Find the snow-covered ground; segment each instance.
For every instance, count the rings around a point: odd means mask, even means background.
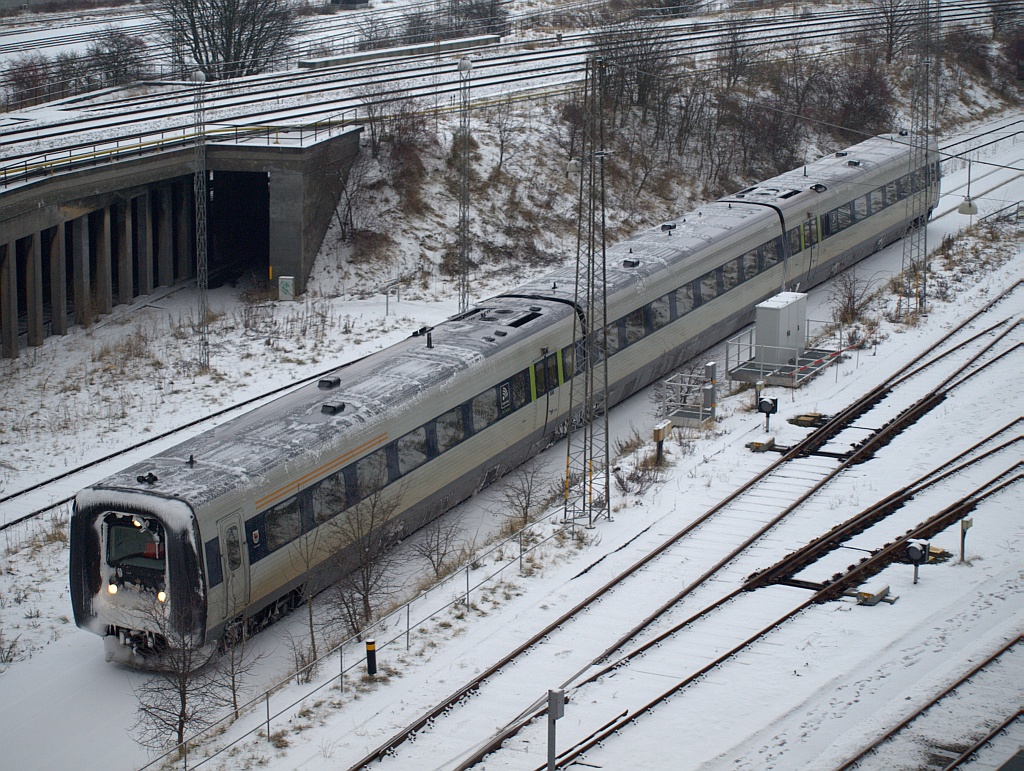
[[[895,565],[879,577],[901,600],[870,609],[836,602],[806,613],[757,649],[715,673],[692,700],[685,693],[586,760],[606,768],[828,768],[976,658],[1024,628],[1021,562],[1024,512],[1018,487],[976,511],[968,540],[968,565],[953,561],[924,567],[917,586],[908,567]],[[455,311],[454,286],[432,278],[416,298],[351,300],[324,276],[303,302],[289,305],[246,303],[227,287],[211,292],[211,307],[222,315],[214,327],[213,373],[199,377],[190,369],[194,343],[185,331],[196,300],[188,290],[143,299],[139,306],[3,363],[0,381],[0,493],[8,493],[223,405],[375,350]],[[750,397],[741,394],[720,400],[720,421],[714,432],[693,439],[692,448],[670,442],[672,467],[664,482],[645,495],[616,500],[617,516],[578,548],[548,549],[529,577],[506,574],[501,590],[488,592],[487,613],[437,619],[407,654],[390,645],[379,653],[393,675],[385,682],[340,693],[332,687],[274,722],[279,747],[253,736],[214,760],[212,767],[341,768],[375,747],[395,728],[391,714],[418,714],[501,654],[499,640],[521,639],[637,556],[627,549],[608,557],[586,581],[568,580],[647,528],[661,536],[678,529],[748,477],[762,462],[743,448],[764,424],[743,407]],[[136,689],[145,676],[104,663],[100,639],[73,626],[67,588],[65,524],[58,516],[45,526],[8,531],[0,559],[0,650],[14,660],[0,665],[0,740],[5,768],[119,769],[143,766],[149,757],[136,741]],[[806,411],[832,412],[924,348],[954,322],[1024,276],[1018,231],[1016,244],[976,242],[975,257],[947,267],[936,261],[948,297],[934,302],[929,317],[911,328],[882,321],[883,338],[875,352],[862,351],[797,391],[780,391],[779,442],[785,444],[800,432],[783,418]],[[963,388],[943,410],[951,439],[1019,416],[1019,354],[993,369],[984,381]],[[1007,142],[973,165],[972,194],[984,213],[1024,198],[1024,145]],[[297,613],[256,638],[262,658],[251,685],[256,692],[286,675],[291,664],[290,639],[303,635],[303,619]],[[500,486],[487,490],[455,511],[467,537],[482,543],[504,523]],[[641,394],[615,410],[612,426],[621,437],[635,428],[646,436],[658,412],[650,394]],[[533,768],[544,760],[542,730],[486,764],[494,768]],[[881,284],[901,263],[898,243],[857,267],[859,275]],[[914,464],[944,456],[940,433],[903,450],[891,476]],[[964,195],[966,168],[946,176],[937,214],[955,210]],[[432,730],[453,759],[484,737],[462,736],[439,720]],[[1022,672],[1015,672],[991,696],[992,703],[1021,703]],[[929,225],[931,246],[968,223],[953,212]],[[988,752],[990,768],[1008,758],[1024,738],[1019,728]],[[244,717],[209,746],[221,746],[261,720],[259,712]],[[811,318],[829,317],[829,288],[811,293]],[[557,446],[535,463],[554,479],[565,455]],[[951,713],[948,729],[951,742],[974,725],[973,716]],[[952,528],[932,542],[958,555],[959,528]],[[291,685],[272,697],[282,707],[306,691]],[[883,767],[918,767],[918,757],[888,758]],[[573,730],[572,702],[558,728],[569,736]],[[477,298],[501,287],[474,284]],[[423,566],[409,558],[409,584]],[[1018,319],[1024,309],[1019,291],[1013,301]],[[408,768],[399,752],[388,767]],[[566,674],[551,672],[553,688]]]

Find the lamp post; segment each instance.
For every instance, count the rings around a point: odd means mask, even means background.
[[[968,171],[967,194],[964,200],[958,207],[958,213],[972,217],[978,214],[978,208],[976,203],[972,200],[970,192],[971,182],[971,160],[968,158]],[[973,219],[969,223],[969,228],[973,223]]]
[[[195,237],[198,298],[198,331],[199,343],[198,368],[201,373],[209,370],[208,312],[207,213],[207,178],[205,148],[205,120],[204,97],[205,72],[197,68],[191,73],[190,78],[195,85],[194,100],[195,139],[194,182],[195,226]]]
[[[461,154],[459,213],[460,213],[458,238],[459,244],[459,312],[464,313],[469,309],[469,284],[468,280],[469,264],[469,163],[470,145],[469,141],[470,119],[470,87],[473,64],[469,58],[462,58],[457,65],[460,79],[460,132]]]

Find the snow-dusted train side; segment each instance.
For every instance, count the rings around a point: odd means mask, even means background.
[[[392,533],[416,529],[548,445],[568,420],[569,381],[574,371],[574,315],[573,291],[574,269],[569,267],[478,304],[466,313],[340,369],[332,375],[114,475],[77,494],[71,528],[70,588],[77,625],[105,637],[108,659],[137,662],[170,639],[211,646],[229,629],[258,628],[301,602],[307,582],[319,587],[350,566],[353,528],[341,526],[370,506],[386,514]],[[938,155],[933,146],[927,166],[909,174],[910,153],[904,137],[882,135],[710,204],[608,249],[608,325],[604,332],[609,352],[609,402],[615,404],[751,320],[755,304],[785,288],[808,288],[903,235],[912,223],[925,220],[938,196]]]

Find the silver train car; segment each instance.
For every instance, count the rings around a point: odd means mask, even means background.
[[[385,500],[391,533],[410,533],[550,444],[563,431],[569,416],[569,382],[588,346],[573,346],[575,316],[587,335],[607,338],[610,405],[626,398],[752,320],[755,305],[783,289],[808,288],[898,238],[927,219],[938,196],[939,164],[934,144],[924,167],[912,170],[905,136],[882,135],[715,202],[607,249],[607,328],[595,330],[574,303],[572,265],[478,304],[466,312],[377,353],[93,485],[77,494],[71,524],[70,586],[76,624],[106,638],[107,659],[140,664],[175,638],[211,648],[231,630],[256,630],[300,603],[308,588],[321,588],[351,566],[355,544],[336,525],[371,500]]]

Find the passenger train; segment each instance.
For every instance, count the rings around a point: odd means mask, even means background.
[[[211,649],[230,630],[259,628],[301,602],[310,581],[318,589],[352,565],[353,544],[336,525],[371,500],[385,500],[392,532],[411,532],[552,443],[568,420],[570,382],[589,346],[574,346],[574,318],[581,322],[584,335],[606,337],[609,405],[629,396],[752,320],[755,305],[783,289],[807,289],[893,241],[927,219],[939,192],[938,151],[932,143],[924,166],[912,170],[907,136],[884,134],[709,204],[607,249],[607,327],[598,330],[574,302],[574,265],[532,280],[377,353],[339,368],[331,375],[154,456],[77,493],[71,524],[70,586],[76,624],[105,638],[108,659],[142,665],[174,635]]]

